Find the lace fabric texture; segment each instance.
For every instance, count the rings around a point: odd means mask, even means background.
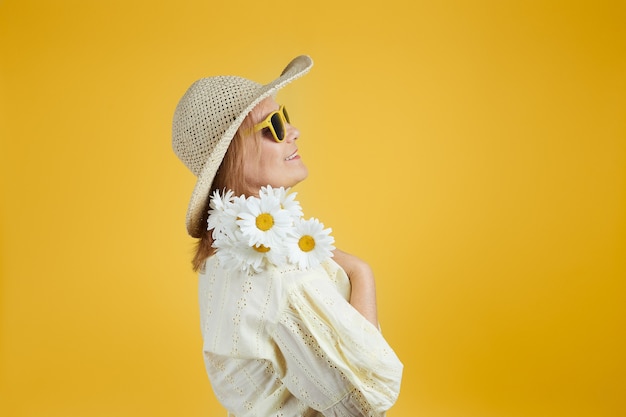
[[[396,401],[400,387],[402,364],[381,333],[349,304],[350,283],[344,271],[331,259],[316,268],[303,272],[292,266],[272,267],[262,273],[252,274],[223,269],[215,256],[210,258],[199,278],[199,296],[205,365],[216,396],[232,417],[305,416],[382,416]]]

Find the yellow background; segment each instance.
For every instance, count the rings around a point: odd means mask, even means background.
[[[384,333],[405,364],[402,392],[389,417],[624,417],[626,413],[626,4],[622,1],[455,1],[389,0],[384,2],[321,0],[307,2],[80,0],[0,0],[0,276],[0,416],[225,416],[213,395],[202,364],[195,276],[189,268],[193,242],[185,233],[184,216],[194,180],[170,150],[170,122],[177,100],[197,77],[232,73],[269,83],[293,56],[307,52],[316,62],[312,72],[279,94],[302,133],[299,147],[312,175],[296,189],[306,213],[332,227],[338,246],[370,261],[378,280],[380,317]]]

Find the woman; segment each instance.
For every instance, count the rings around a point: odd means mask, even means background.
[[[230,76],[205,78],[195,82],[180,100],[173,120],[173,147],[176,154],[198,178],[187,212],[186,226],[190,236],[200,238],[193,264],[199,275],[199,295],[205,366],[217,398],[233,416],[381,416],[397,401],[403,365],[379,332],[373,274],[368,265],[356,257],[335,249],[329,233],[316,219],[303,220],[300,206],[288,189],[308,177],[307,169],[298,153],[297,142],[300,133],[289,121],[286,111],[274,99],[276,92],[311,69],[312,61],[307,55],[294,58],[276,80],[265,86],[243,78]]]

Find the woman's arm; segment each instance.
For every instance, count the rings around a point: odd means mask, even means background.
[[[351,255],[338,251],[336,260],[328,263],[322,268],[316,268],[306,272],[292,269],[282,275],[278,274],[276,288],[284,286],[285,302],[273,302],[269,304],[281,306],[268,329],[282,356],[278,362],[277,373],[290,392],[326,416],[334,415],[383,417],[385,412],[395,403],[399,391],[403,365],[378,329],[376,317],[376,305],[372,271],[366,263]],[[345,266],[352,279],[352,288],[347,294],[350,299],[346,300],[346,282],[347,274],[341,265]]]
[[[338,249],[335,249],[333,258],[344,270],[350,279],[351,285],[351,293],[349,302],[356,310],[376,327],[378,326],[375,281],[372,269],[367,263],[353,255],[349,254]]]

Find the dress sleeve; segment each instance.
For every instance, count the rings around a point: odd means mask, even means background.
[[[282,380],[291,393],[325,416],[382,416],[395,402],[399,393],[403,365],[376,327],[359,314],[337,290],[329,276],[318,271],[301,277],[287,292],[286,302],[271,332],[283,359],[279,371]]]

